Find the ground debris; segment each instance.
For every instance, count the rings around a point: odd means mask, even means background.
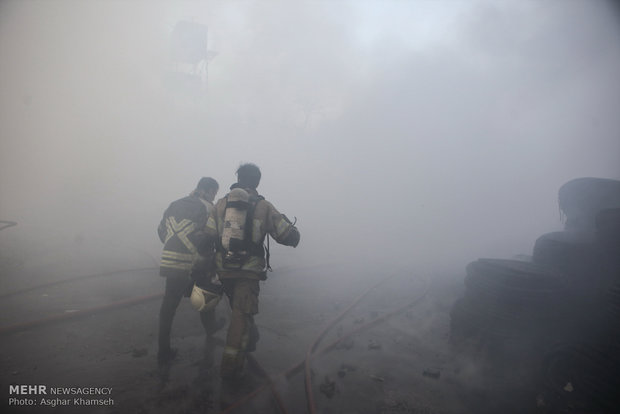
[[[385,380],[385,378],[383,377],[371,374],[368,376],[373,380],[379,382],[384,382]]]
[[[400,400],[386,399],[378,404],[377,412],[381,414],[412,414],[416,411],[409,407],[409,404],[405,401]]]
[[[368,349],[373,350],[380,350],[382,347],[381,343],[380,343],[377,341],[373,340],[369,340],[368,347]]]
[[[356,371],[357,369],[356,367],[348,364],[342,363],[338,371],[338,376],[341,378],[343,378],[347,373],[352,371]]]
[[[330,380],[328,376],[325,376],[325,377],[324,381],[320,384],[319,388],[321,393],[323,393],[326,397],[330,399],[335,395],[336,391],[336,384],[334,381]]]
[[[422,375],[428,377],[438,379],[440,378],[441,373],[439,369],[431,368],[426,368],[425,370],[424,368]]]

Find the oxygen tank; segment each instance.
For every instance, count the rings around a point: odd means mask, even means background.
[[[221,242],[224,249],[228,252],[240,252],[246,250],[245,235],[245,227],[249,204],[249,194],[244,190],[240,188],[234,188],[228,195],[224,218],[224,225]]]

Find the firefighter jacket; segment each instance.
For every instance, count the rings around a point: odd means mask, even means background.
[[[160,265],[160,275],[164,276],[170,272],[185,272],[189,275],[197,267],[208,267],[212,263],[213,255],[213,241],[205,234],[205,226],[210,213],[214,205],[193,193],[188,196],[172,202],[165,212],[157,230],[160,239],[164,244]]]
[[[295,226],[268,201],[258,195],[255,189],[243,188],[249,193],[251,197],[258,198],[255,205],[251,221],[252,227],[250,231],[252,243],[255,247],[243,261],[238,268],[232,269],[226,267],[224,259],[225,252],[220,242],[225,224],[224,220],[227,200],[226,196],[217,202],[207,221],[206,230],[210,236],[216,238],[215,267],[220,279],[243,277],[266,280],[266,270],[267,264],[263,244],[267,233],[279,244],[296,247],[300,238],[299,232]],[[230,189],[239,187],[235,183]]]

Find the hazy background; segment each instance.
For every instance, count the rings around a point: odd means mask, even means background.
[[[255,162],[264,172],[259,191],[290,217],[297,217],[302,239],[298,249],[275,249],[275,264],[350,261],[361,265],[386,261],[401,265],[460,268],[479,257],[506,257],[530,253],[535,239],[543,233],[562,228],[557,203],[557,188],[574,177],[589,176],[620,179],[620,31],[618,9],[605,1],[207,1],[203,2],[77,1],[4,1],[0,2],[0,220],[16,220],[20,226],[0,232],[31,231],[35,237],[85,241],[95,238],[113,241],[158,255],[161,247],[155,229],[167,204],[191,191],[201,176],[213,176],[221,183],[220,197],[235,179],[234,172],[241,162]],[[218,53],[208,65],[208,89],[193,97],[165,86],[163,79],[169,64],[170,33],[179,20],[208,24],[210,50]]]

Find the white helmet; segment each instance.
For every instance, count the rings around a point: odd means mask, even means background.
[[[221,294],[214,293],[210,291],[201,288],[194,284],[190,297],[190,301],[192,305],[196,310],[201,311],[208,311],[214,309],[219,302],[221,298]]]

